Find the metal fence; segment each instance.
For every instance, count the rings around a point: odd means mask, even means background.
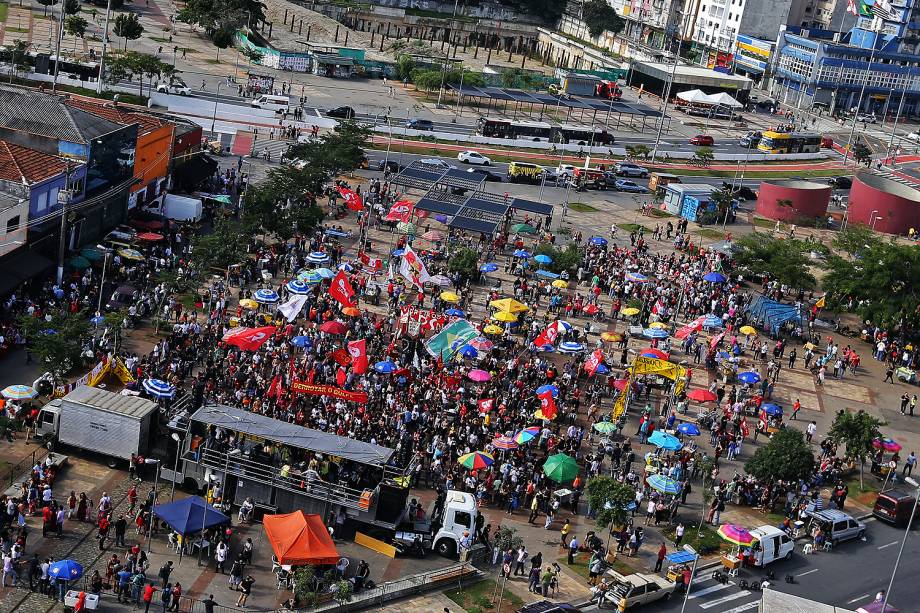
[[[31,455],[24,458],[7,469],[7,476],[6,483],[8,487],[13,486],[16,482],[18,478],[26,474],[38,462],[42,462],[48,454],[48,450],[43,446],[32,451]]]

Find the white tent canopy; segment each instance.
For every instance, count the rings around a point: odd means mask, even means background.
[[[724,92],[721,92],[717,94],[713,94],[708,96],[713,102],[713,103],[734,108],[741,108],[743,105],[730,95]]]
[[[724,92],[716,94],[706,94],[698,89],[677,93],[678,98],[689,103],[727,106],[734,108],[741,108],[743,105],[730,95]]]
[[[709,96],[699,89],[695,89],[678,93],[677,97],[689,103],[698,103],[711,104]]]

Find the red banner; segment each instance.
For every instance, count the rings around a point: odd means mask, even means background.
[[[385,218],[386,221],[408,222],[411,218],[415,204],[406,200],[400,200],[393,204]]]
[[[314,395],[329,396],[335,398],[358,403],[366,403],[368,399],[367,393],[358,391],[349,391],[330,385],[311,384],[303,381],[294,381],[291,385],[292,392]]]
[[[355,211],[361,211],[363,207],[361,196],[349,189],[339,186],[337,190],[344,200],[348,209]]]

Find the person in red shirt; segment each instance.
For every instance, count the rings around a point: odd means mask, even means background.
[[[654,571],[657,573],[661,571],[663,564],[663,562],[667,554],[666,544],[662,542],[657,554],[657,559]]]
[[[43,523],[42,528],[42,533],[43,537],[46,537],[49,530],[54,530],[55,526],[55,515],[50,506],[50,505],[42,507],[42,519]]]

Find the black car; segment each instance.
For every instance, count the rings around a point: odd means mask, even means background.
[[[484,176],[486,182],[501,182],[502,178],[500,175],[485,168],[479,167],[472,167],[467,170],[468,173],[480,175]]]
[[[394,160],[380,160],[377,169],[382,172],[386,170],[395,173],[399,173],[404,167]]]
[[[747,201],[757,199],[757,193],[749,187],[742,185],[738,186],[723,180],[722,185],[723,189],[733,192],[734,196],[739,199]]]
[[[326,115],[333,118],[350,119],[354,118],[356,114],[355,110],[349,106],[341,106],[327,111]]]
[[[427,119],[420,119],[414,118],[408,120],[405,124],[406,128],[418,130],[423,131],[431,131],[434,129],[434,125],[432,121]]]
[[[837,189],[847,189],[851,188],[852,184],[852,180],[850,177],[842,176],[833,177],[828,180],[828,184]]]

